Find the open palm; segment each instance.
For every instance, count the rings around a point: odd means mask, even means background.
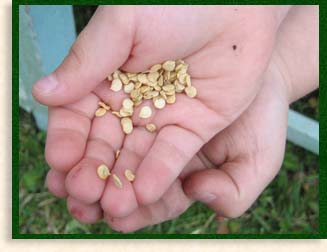
[[[158,201],[171,186],[192,158],[211,138],[230,124],[248,107],[260,89],[261,78],[271,54],[275,34],[279,24],[276,15],[268,7],[156,7],[101,7],[78,38],[69,55],[52,76],[40,82],[56,83],[55,88],[40,89],[37,84],[34,90],[34,95],[40,102],[50,106],[46,158],[52,169],[48,176],[65,178],[65,190],[53,191],[59,196],[64,196],[68,193],[70,197],[91,208],[101,206],[108,216],[121,217],[129,215],[141,205],[147,205]],[[112,92],[108,87],[109,83],[105,79],[108,74],[119,68],[131,72],[143,71],[155,63],[163,62],[168,59],[184,59],[189,65],[189,72],[192,78],[192,85],[198,89],[197,99],[190,99],[184,95],[177,95],[176,104],[166,106],[164,110],[156,110],[150,118],[145,120],[134,117],[135,128],[132,134],[125,136],[121,129],[119,120],[109,113],[100,118],[93,118],[99,99],[107,102],[115,111],[120,108],[124,94]],[[106,182],[97,177],[96,168],[100,163],[106,163],[123,181],[123,189],[115,187],[111,179]],[[137,178],[132,184],[125,179],[122,172],[128,168],[135,172]],[[149,122],[155,123],[159,129],[156,134],[150,134],[142,126]],[[114,152],[121,148],[120,158],[115,162]],[[141,105],[133,115],[138,115]]]

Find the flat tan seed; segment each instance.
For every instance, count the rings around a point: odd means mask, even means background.
[[[185,92],[187,95],[188,96],[192,98],[196,96],[197,95],[197,91],[195,87],[191,86],[189,86],[185,88]]]
[[[117,151],[116,149],[115,156],[116,161],[119,157],[120,155],[120,150],[118,149]]]
[[[135,73],[126,73],[126,74],[128,78],[132,78],[133,77],[138,75]]]
[[[147,77],[149,81],[154,82],[156,82],[159,77],[159,73],[157,72],[152,72],[150,73],[149,73]]]
[[[133,129],[133,124],[131,119],[127,117],[121,119],[121,123],[123,130],[125,134],[128,134],[132,133]]]
[[[156,97],[154,99],[154,106],[158,109],[163,109],[165,107],[166,103],[165,99],[164,99],[160,96]]]
[[[116,92],[120,91],[122,88],[122,83],[120,79],[114,79],[111,84],[111,90],[115,91]]]
[[[132,116],[133,112],[133,109],[129,109],[121,108],[119,112],[121,118],[122,117],[128,117]]]
[[[124,86],[124,92],[127,93],[131,93],[132,92],[134,88],[134,84],[131,82],[129,83],[128,84]]]
[[[183,64],[178,64],[177,62],[177,65],[175,69],[176,72],[178,72],[183,68]]]
[[[119,112],[117,111],[112,111],[112,114],[120,118],[121,118],[121,116]]]
[[[143,86],[140,88],[140,92],[144,94],[145,93],[149,91],[150,89],[150,87],[148,86]]]
[[[165,92],[164,91],[160,91],[160,94],[166,101],[167,97],[167,96]]]
[[[175,61],[169,60],[165,62],[164,62],[162,66],[163,69],[167,71],[173,71],[175,67]]]
[[[147,83],[148,82],[147,75],[142,73],[140,75],[139,73],[137,77],[139,82],[142,83]]]
[[[162,75],[159,77],[158,84],[159,86],[163,86],[163,82],[164,84],[163,80],[163,76]]]
[[[140,94],[140,90],[138,89],[134,89],[130,94],[131,98],[135,98],[139,96]]]
[[[162,88],[163,90],[169,92],[170,91],[174,91],[175,90],[175,86],[171,84],[166,84],[168,85],[164,85]]]
[[[137,89],[141,87],[142,85],[142,83],[140,82],[136,82],[134,89]]]
[[[126,98],[124,99],[122,104],[124,108],[128,109],[133,108],[134,104],[132,100],[128,98]]]
[[[97,171],[98,177],[104,180],[109,176],[110,176],[110,171],[108,167],[104,164],[101,164],[101,165],[97,167]]]
[[[185,81],[186,79],[186,84],[189,88],[191,85],[191,80],[190,75],[187,75]]]
[[[171,90],[173,91],[167,91],[165,92],[166,96],[170,96],[175,94],[175,90]]]
[[[186,81],[186,77],[188,76],[184,73],[178,73],[177,76],[178,79],[181,84],[184,84]]]
[[[135,180],[135,176],[132,172],[131,170],[127,169],[126,169],[124,173],[125,176],[127,180],[131,182]]]
[[[110,81],[112,81],[113,80],[113,76],[112,75],[108,75],[107,79]]]
[[[129,80],[129,78],[127,77],[128,76],[122,73],[118,75],[120,76],[119,77],[122,82],[124,85],[128,84]]]
[[[161,64],[155,64],[157,65],[153,65],[150,69],[150,72],[156,72],[160,70],[161,68]]]
[[[95,113],[96,118],[97,117],[100,117],[106,114],[107,110],[103,108],[98,108]]]
[[[152,111],[150,107],[149,106],[146,106],[142,107],[142,108],[139,114],[139,117],[145,119],[151,117],[152,113]]]
[[[101,101],[99,101],[98,104],[99,106],[107,110],[110,110],[110,106],[109,106],[103,102]]]
[[[130,82],[131,81],[137,82],[138,78],[137,80],[137,74],[134,75],[130,77],[129,78]]]
[[[147,84],[148,86],[153,88],[154,87],[157,85],[157,82],[148,81]]]
[[[176,96],[174,95],[169,95],[171,96],[167,96],[166,102],[169,104],[171,104],[175,103],[176,100]]]
[[[119,78],[119,74],[122,73],[118,70],[117,70],[115,71],[114,71],[113,75],[112,73],[113,79],[118,79]]]
[[[163,76],[164,78],[164,80],[169,80],[170,78],[170,73],[172,72],[165,72]]]
[[[157,85],[153,88],[157,91],[161,91],[162,87],[161,89],[161,86]]]
[[[152,133],[156,131],[157,128],[155,124],[151,123],[147,124],[146,125],[146,129],[150,132]]]
[[[186,87],[180,84],[177,84],[175,88],[175,90],[177,93],[181,93],[185,88]]]
[[[144,94],[143,97],[144,99],[148,100],[153,98],[153,95],[149,92],[148,92]]]
[[[114,183],[118,188],[122,188],[123,186],[121,181],[117,175],[115,174],[112,175],[112,176]]]
[[[135,108],[136,107],[140,105],[142,102],[142,100],[139,101],[135,102],[134,103]]]

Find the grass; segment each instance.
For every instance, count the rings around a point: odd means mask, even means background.
[[[231,233],[273,234],[278,233],[318,233],[319,205],[318,185],[319,181],[318,173],[319,165],[317,156],[287,142],[285,157],[282,168],[278,175],[261,195],[253,206],[240,218],[223,222],[219,226],[220,232]],[[32,116],[21,108],[20,113],[20,130],[19,134],[20,148],[20,183],[19,196],[20,200],[19,213],[19,219],[20,233],[40,234],[45,233],[56,234],[60,233],[71,234],[85,234],[96,233],[105,234],[116,233],[103,222],[90,225],[81,224],[72,218],[67,211],[65,200],[56,198],[49,193],[44,184],[46,174],[49,169],[44,159],[45,132],[38,131]],[[196,234],[207,233],[215,233],[217,229],[214,213],[204,205],[200,203],[196,203],[183,214],[176,219],[142,229],[135,233],[156,233],[167,234],[192,233]],[[314,119],[319,120],[318,90],[292,105],[292,108]],[[96,8],[95,6],[90,7],[74,6],[74,12],[77,32],[79,33],[88,21]]]

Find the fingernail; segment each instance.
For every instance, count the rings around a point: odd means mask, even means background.
[[[191,195],[191,198],[193,198],[200,201],[205,203],[209,203],[215,199],[216,197],[215,195],[210,193],[206,193],[196,192]]]
[[[57,88],[58,84],[59,84],[57,80],[53,75],[49,75],[49,76],[44,77],[38,81],[37,82],[34,86],[34,89],[39,93],[45,95],[50,94]]]

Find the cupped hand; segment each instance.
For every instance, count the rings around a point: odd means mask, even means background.
[[[48,177],[49,188],[58,196],[69,196],[68,201],[69,208],[75,217],[87,222],[92,222],[102,214],[102,208],[109,217],[125,217],[140,209],[142,205],[155,204],[174,183],[195,154],[214,136],[233,122],[251,103],[260,89],[261,77],[269,60],[274,43],[274,38],[282,16],[276,7],[234,6],[214,7],[184,6],[151,7],[100,7],[88,25],[80,35],[65,60],[54,73],[38,82],[33,89],[33,94],[38,101],[49,106],[49,122],[46,149],[46,158],[51,168]],[[121,130],[119,119],[108,113],[102,118],[94,118],[97,102],[102,100],[111,105],[115,111],[119,108],[124,95],[112,92],[106,79],[107,75],[119,68],[131,72],[144,71],[153,64],[167,60],[183,58],[188,63],[193,86],[199,91],[196,99],[190,99],[183,95],[177,95],[176,103],[154,113],[149,120],[141,120],[134,116],[135,129],[131,135],[125,136]],[[107,164],[123,181],[123,189],[116,188],[110,178],[107,183],[97,177],[96,168],[101,163]],[[124,179],[123,172],[127,167],[136,173],[136,179],[133,184]],[[150,121],[158,126],[157,134],[149,134],[142,126]],[[83,206],[93,213],[88,219],[83,219],[83,212],[77,211],[78,206]],[[114,154],[117,149],[121,149],[121,156],[115,161]],[[137,109],[134,114],[139,115]]]

